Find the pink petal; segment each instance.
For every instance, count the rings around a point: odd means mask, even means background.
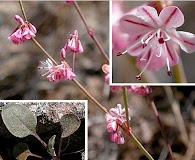
[[[161,20],[161,24],[166,26],[167,27],[171,28],[172,27],[176,28],[180,26],[184,23],[184,16],[183,14],[178,7],[174,6],[169,6],[171,7],[167,7],[165,8],[161,11],[159,16]]]
[[[110,90],[113,92],[117,92],[123,87],[121,86],[111,86],[110,84]]]
[[[159,22],[158,18],[159,19],[156,9],[152,7],[148,6],[142,6],[137,9],[138,10],[136,15],[140,17],[145,21],[149,23],[150,25],[154,27],[158,27],[159,26],[158,22],[159,24],[158,20]]]
[[[191,53],[195,51],[195,35],[189,32],[177,31],[173,30],[171,34],[170,34],[173,41],[174,41],[180,45],[181,49],[188,53]]]
[[[30,23],[29,22],[28,26],[31,32],[32,31],[35,35],[37,31],[35,27],[35,26]]]
[[[119,22],[120,24],[121,30],[126,33],[130,34],[132,36],[138,36],[142,34],[146,33],[152,30],[153,29],[154,29],[151,25],[140,18],[136,17],[138,16],[132,15],[128,14],[130,15],[126,15],[121,18]]]
[[[143,48],[143,44],[141,42],[141,38],[143,37],[140,37],[140,38],[136,40],[134,44],[133,44],[127,49],[128,53],[132,56],[138,56],[144,52],[146,51],[146,50],[149,46],[148,44],[147,48],[145,48],[147,47]]]
[[[166,48],[169,61],[171,67],[172,66],[173,66],[179,63],[179,58],[178,53],[175,48],[174,45],[174,43],[170,41],[171,42],[166,43]]]
[[[110,115],[111,115],[115,117],[116,117],[120,114],[119,113],[117,108],[111,108],[109,111]]]
[[[20,24],[24,24],[24,20],[18,15],[15,15],[16,22],[17,20]]]

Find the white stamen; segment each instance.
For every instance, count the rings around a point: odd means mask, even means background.
[[[170,66],[168,56],[166,59],[167,64],[167,68],[169,72],[170,70]]]
[[[154,54],[151,54],[147,63],[141,72],[138,76],[141,76],[142,74],[146,69],[150,63],[152,59],[153,55]],[[151,53],[151,50],[150,51]]]

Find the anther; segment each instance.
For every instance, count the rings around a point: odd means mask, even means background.
[[[164,39],[163,38],[159,38],[158,41],[161,45],[162,44],[164,43]]]
[[[172,77],[170,76],[172,76],[172,72],[170,71],[167,72],[168,76]]]
[[[137,75],[136,78],[137,80],[141,80],[141,76],[139,75]]]

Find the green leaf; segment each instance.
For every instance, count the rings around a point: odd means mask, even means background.
[[[10,132],[12,134],[17,137],[21,138],[25,137],[29,135],[33,135],[36,131],[37,120],[35,115],[26,107],[22,105],[16,104],[11,104],[11,103],[2,107],[2,117],[3,121],[7,128]]]
[[[15,158],[18,160],[26,160],[28,157],[29,155],[30,157],[31,153],[29,150],[27,150],[23,152],[17,157]]]
[[[72,114],[65,114],[67,115],[63,115],[60,120],[61,126],[62,124],[62,129],[63,131],[61,137],[64,138],[69,136],[75,132],[79,127],[81,122],[80,120],[76,115]]]
[[[25,143],[18,143],[18,144],[14,146],[13,150],[13,154],[15,158],[17,157],[22,153],[29,149],[28,145]]]
[[[54,148],[56,135],[54,135],[49,139],[48,143],[48,147],[47,151],[52,157],[55,156],[56,156]]]

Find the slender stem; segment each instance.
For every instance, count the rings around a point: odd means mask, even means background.
[[[131,135],[128,137],[130,137],[134,144],[136,144],[136,145],[142,152],[149,160],[154,160],[152,157],[146,150],[142,145],[131,132]]]
[[[63,138],[61,136],[60,139],[58,152],[58,156],[57,156],[60,160],[60,155],[61,151],[62,143]]]
[[[127,95],[126,91],[126,87],[123,87],[122,90],[124,103],[126,115],[127,126],[129,127],[129,117],[128,106]]]
[[[94,34],[93,30],[89,28],[84,17],[83,13],[82,13],[78,4],[76,1],[73,1],[74,6],[78,13],[80,17],[83,22],[88,33],[93,40],[100,51],[102,55],[103,55],[109,65],[109,59],[107,55],[103,49],[99,42]]]
[[[166,137],[163,125],[161,120],[160,119],[158,112],[158,111],[155,104],[153,100],[152,101],[150,96],[148,96],[148,98],[150,102],[152,108],[154,112],[156,118],[158,122],[160,130],[161,130],[161,133],[164,139],[170,154],[172,160],[176,159],[174,158],[172,150],[170,145]]]
[[[38,158],[43,159],[41,156],[31,153],[30,152],[30,156],[32,156]]]
[[[85,88],[75,79],[72,80],[77,87],[82,91],[83,91],[88,98],[100,108],[103,112],[108,113],[107,109],[98,102]]]
[[[38,41],[35,40],[35,38],[31,38],[31,39],[40,50],[41,48],[41,50],[45,55],[47,57],[56,65],[59,65],[57,63],[50,55],[38,42]]]
[[[25,13],[25,12],[22,1],[20,0],[19,0],[19,4],[23,15],[25,20],[26,21],[27,21],[27,17]]]
[[[33,136],[39,140],[43,145],[45,148],[48,148],[48,145],[36,134],[38,133],[34,133]]]
[[[184,70],[183,65],[181,59],[179,63],[179,64],[173,67],[174,77],[175,75],[175,81],[178,83],[186,83],[187,82]]]

